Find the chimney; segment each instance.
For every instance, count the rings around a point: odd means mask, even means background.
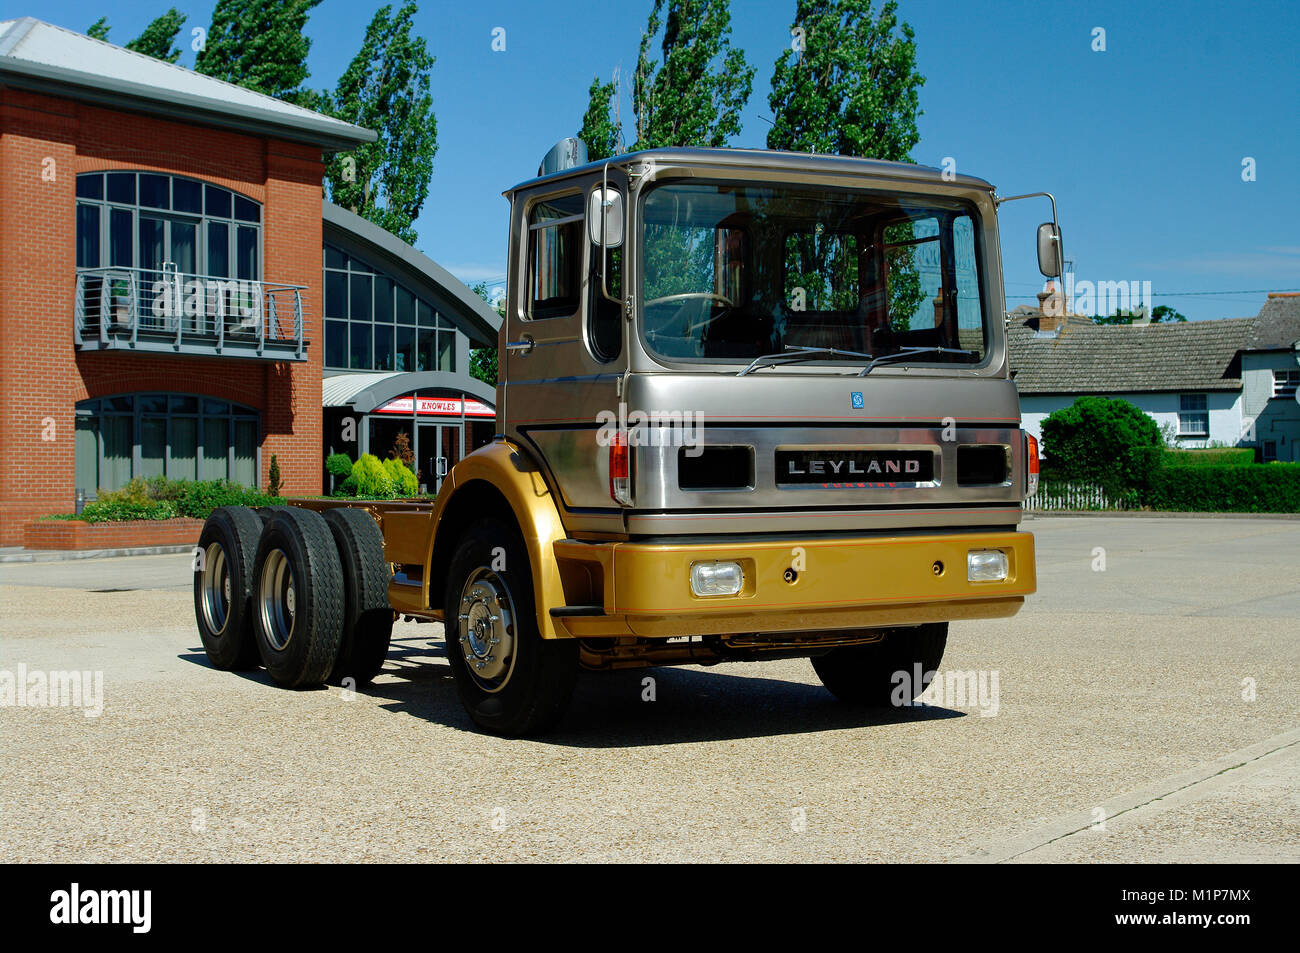
[[[1039,333],[1045,333],[1056,332],[1064,323],[1065,310],[1063,294],[1059,292],[1054,283],[1049,282],[1045,290],[1037,294],[1040,310],[1042,314],[1039,320]]]

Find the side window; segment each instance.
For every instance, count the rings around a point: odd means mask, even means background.
[[[529,319],[540,319],[573,315],[579,309],[583,244],[584,197],[580,192],[570,195],[549,199],[534,206],[529,215]]]
[[[604,288],[609,297],[602,293],[602,248],[597,244],[591,244],[588,275],[589,299],[588,317],[590,346],[594,356],[601,362],[610,362],[621,354],[623,319],[623,287],[622,280],[623,246],[603,250]]]

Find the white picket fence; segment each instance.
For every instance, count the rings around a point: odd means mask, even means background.
[[[1122,502],[1111,500],[1101,487],[1092,484],[1080,483],[1050,483],[1041,480],[1034,495],[1025,499],[1024,510],[1045,511],[1089,510],[1117,510],[1126,508]]]

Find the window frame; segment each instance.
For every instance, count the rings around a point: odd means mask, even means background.
[[[323,288],[328,288],[331,275],[343,277],[342,316],[332,313],[328,290],[322,308],[324,342],[323,365],[324,369],[356,373],[409,373],[440,370],[457,374],[457,326],[428,298],[417,293],[409,284],[352,249],[326,240],[323,244]],[[354,326],[368,325],[370,358],[366,365],[352,366],[352,336]],[[352,317],[353,277],[370,283],[369,317],[364,319]],[[392,330],[392,367],[375,367],[377,331]],[[398,357],[405,353],[397,347],[402,329],[409,329],[412,337],[411,355],[413,366],[397,368]],[[343,364],[332,363],[330,353],[331,334],[344,334]],[[404,293],[411,298],[410,322],[399,319],[399,297]],[[378,305],[380,288],[386,285],[392,300],[383,310]],[[428,367],[420,367],[422,342],[430,341],[431,352],[426,356]],[[331,253],[342,257],[342,267],[329,264]],[[439,366],[444,350],[450,355],[447,368]],[[375,319],[382,310],[389,315],[383,323]],[[424,332],[432,333],[431,339],[425,337]]]
[[[1300,385],[1300,367],[1296,368],[1271,368],[1272,382],[1272,393],[1270,399],[1295,399]]]
[[[1184,393],[1179,395],[1179,407],[1177,412],[1178,426],[1177,436],[1191,438],[1205,438],[1209,437],[1210,421],[1210,412],[1208,404],[1208,393]],[[1187,429],[1187,422],[1191,419],[1204,417],[1204,428],[1200,430]],[[1186,405],[1189,400],[1195,401],[1198,397],[1203,406],[1199,408],[1187,408]]]
[[[87,500],[97,499],[100,488],[115,490],[121,486],[108,487],[102,482],[109,458],[106,454],[104,421],[109,418],[130,420],[131,449],[127,480],[145,476],[143,432],[145,418],[166,420],[163,474],[170,479],[204,479],[203,468],[205,457],[203,451],[205,420],[223,420],[227,425],[227,444],[224,461],[225,479],[235,481],[236,430],[239,424],[252,422],[254,429],[254,449],[253,460],[255,487],[261,487],[263,429],[260,410],[220,397],[180,391],[139,391],[103,395],[79,401],[74,406],[74,419],[78,424],[85,419],[93,422],[89,429],[95,440],[95,486],[76,487],[85,491]],[[173,421],[178,419],[194,420],[194,476],[174,476],[174,467],[181,458],[173,455]],[[165,410],[146,410],[143,403],[148,398],[162,398]],[[194,410],[173,409],[174,399],[194,401]],[[109,407],[109,401],[131,401],[130,411]],[[225,405],[224,413],[210,410],[205,402],[218,402]],[[74,478],[79,464],[84,461],[74,459]]]
[[[525,322],[572,318],[582,313],[584,276],[589,270],[589,239],[586,226],[586,210],[589,192],[582,186],[571,186],[565,189],[536,196],[529,201],[524,212],[524,224],[522,240],[524,245],[524,303],[522,317]],[[537,300],[534,295],[535,265],[534,234],[549,228],[558,228],[576,223],[578,227],[576,267],[571,269],[570,277],[575,285],[572,309],[558,305],[551,308],[555,313],[536,313]],[[583,207],[580,212],[557,219],[534,223],[533,216],[539,206],[577,195]]]
[[[198,277],[265,282],[265,204],[225,186],[196,177],[138,169],[103,169],[77,173],[77,183],[99,176],[100,180],[99,198],[75,196],[74,225],[74,240],[80,248],[80,233],[76,227],[80,208],[95,208],[98,213],[98,264],[77,265],[77,270],[96,270],[116,268],[146,271],[141,259],[141,215],[193,225],[195,229],[194,251],[195,269],[191,274]],[[131,223],[131,265],[115,265],[104,260],[111,257],[111,222],[114,209],[129,214]],[[227,225],[226,272],[237,272],[223,276],[208,273],[210,224]],[[141,175],[166,177],[167,181],[168,209],[141,204]],[[241,227],[255,232],[256,275],[245,279],[238,278],[239,262],[239,238]],[[194,183],[199,187],[201,212],[175,210],[175,181]],[[108,198],[107,175],[134,175],[134,202],[130,203]],[[224,217],[207,211],[209,188],[231,195],[229,215]],[[256,207],[258,215],[256,222],[239,218],[235,213],[240,199]]]

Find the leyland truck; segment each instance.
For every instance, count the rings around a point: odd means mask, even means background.
[[[279,686],[363,685],[381,671],[395,619],[442,623],[447,661],[470,719],[487,732],[513,736],[542,733],[564,713],[580,671],[807,657],[826,689],[848,704],[888,705],[898,685],[893,673],[937,670],[952,621],[1012,617],[1036,587],[1033,537],[1020,529],[1023,500],[1038,480],[1036,442],[1022,430],[1016,387],[1009,376],[997,211],[1002,199],[981,179],[908,164],[759,150],[661,148],[588,163],[581,143],[567,139],[551,151],[536,177],[511,189],[507,287],[500,336],[495,439],[454,464],[433,500],[359,501],[308,498],[260,511],[237,507],[215,510],[202,531],[193,583],[198,626],[211,663],[222,670],[262,665]],[[1037,232],[1040,271],[1061,274],[1061,242],[1054,200],[1051,220]]]

